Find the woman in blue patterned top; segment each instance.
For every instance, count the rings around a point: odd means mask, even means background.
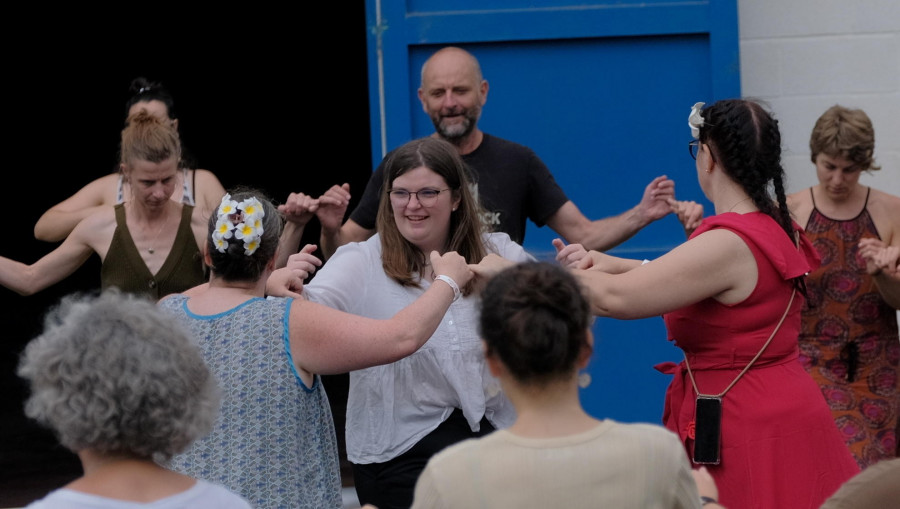
[[[296,255],[291,267],[272,272],[283,221],[276,208],[257,192],[243,191],[225,196],[216,214],[210,219],[205,258],[210,268],[210,283],[172,296],[159,303],[191,330],[224,392],[222,410],[211,434],[171,461],[171,468],[204,479],[220,483],[245,497],[256,507],[340,508],[342,505],[337,443],[329,403],[318,374],[340,373],[394,361],[411,354],[428,340],[453,300],[456,286],[465,286],[472,277],[464,259],[455,252],[429,254],[438,274],[447,276],[418,299],[388,319],[366,319],[293,297],[265,297],[267,279],[278,281],[275,287],[298,289],[308,271],[293,268],[302,265],[295,259],[307,255],[309,270],[314,270],[314,259],[307,249]]]

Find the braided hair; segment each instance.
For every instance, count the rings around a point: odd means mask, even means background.
[[[717,101],[703,110],[704,123],[700,128],[700,141],[709,145],[717,162],[730,177],[743,188],[758,209],[771,217],[778,223],[793,242],[794,238],[793,223],[787,206],[784,185],[784,170],[781,164],[781,139],[777,120],[756,102],[740,99]],[[770,196],[769,186],[770,182],[774,191],[775,200]]]

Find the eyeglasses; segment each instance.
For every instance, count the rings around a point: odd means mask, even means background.
[[[694,139],[688,143],[689,148],[689,152],[692,158],[692,159],[696,160],[698,153],[699,155],[700,146],[702,143],[700,140]],[[710,156],[715,163],[716,159],[711,149],[709,152]]]
[[[695,139],[690,141],[688,145],[689,147],[689,152],[692,158],[692,159],[696,160],[697,155],[699,151],[700,144],[700,140]]]
[[[437,190],[437,189],[426,188],[413,192],[401,189],[396,189],[387,191],[393,206],[404,206],[408,204],[412,196],[415,196],[420,205],[427,207],[433,206],[441,192],[450,190],[449,188]]]

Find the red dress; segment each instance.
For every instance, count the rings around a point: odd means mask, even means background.
[[[900,345],[896,312],[881,296],[872,277],[867,274],[865,261],[858,255],[858,243],[862,237],[880,238],[865,204],[856,218],[848,220],[835,220],[827,217],[817,209],[813,198],[813,210],[808,221],[806,232],[822,259],[822,266],[811,273],[808,279],[809,299],[803,311],[802,332],[799,339],[801,363],[820,386],[839,429],[861,468],[895,456],[897,447],[896,431],[900,414],[900,388],[897,383],[900,366]]]
[[[781,327],[763,354],[722,399],[721,464],[707,466],[717,484],[722,504],[730,509],[753,508],[816,508],[860,469],[843,442],[820,390],[798,361],[798,337],[803,296],[798,292]],[[706,219],[692,237],[714,228],[725,228],[739,235],[751,250],[757,262],[759,275],[756,287],[747,299],[735,305],[725,305],[711,298],[664,315],[669,338],[686,353],[699,390],[705,394],[718,394],[726,388],[760,350],[786,309],[793,287],[791,279],[817,268],[819,259],[812,245],[802,235],[800,252],[775,221],[762,212],[748,214],[726,213]],[[693,449],[693,419],[696,394],[682,362],[660,366],[660,370],[675,375],[666,394],[664,424],[682,438],[689,456]]]

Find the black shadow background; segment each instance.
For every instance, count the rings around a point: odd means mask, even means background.
[[[349,182],[354,193],[351,211],[371,172],[366,58],[365,14],[363,2],[354,2],[355,8],[336,13],[335,6],[304,7],[303,20],[269,12],[259,20],[230,14],[226,23],[166,27],[145,23],[121,29],[104,28],[93,30],[73,22],[55,29],[44,25],[41,33],[7,46],[0,89],[3,98],[4,214],[0,255],[31,264],[56,246],[33,239],[33,226],[43,211],[116,167],[119,137],[131,80],[139,75],[162,83],[173,93],[184,146],[201,167],[215,172],[225,187],[248,185],[263,189],[275,202],[282,202],[292,190],[318,196],[331,185]],[[0,287],[3,330],[0,340],[0,507],[22,506],[81,474],[78,458],[60,447],[52,435],[24,417],[22,406],[28,390],[15,373],[19,355],[27,342],[40,332],[45,311],[67,293],[98,289],[100,261],[95,255],[71,277],[35,295],[24,297]],[[340,441],[343,448],[343,418],[346,401],[346,375],[325,377]],[[317,243],[319,230],[315,221],[307,227],[303,242]],[[309,32],[309,26],[321,23],[318,33]]]

